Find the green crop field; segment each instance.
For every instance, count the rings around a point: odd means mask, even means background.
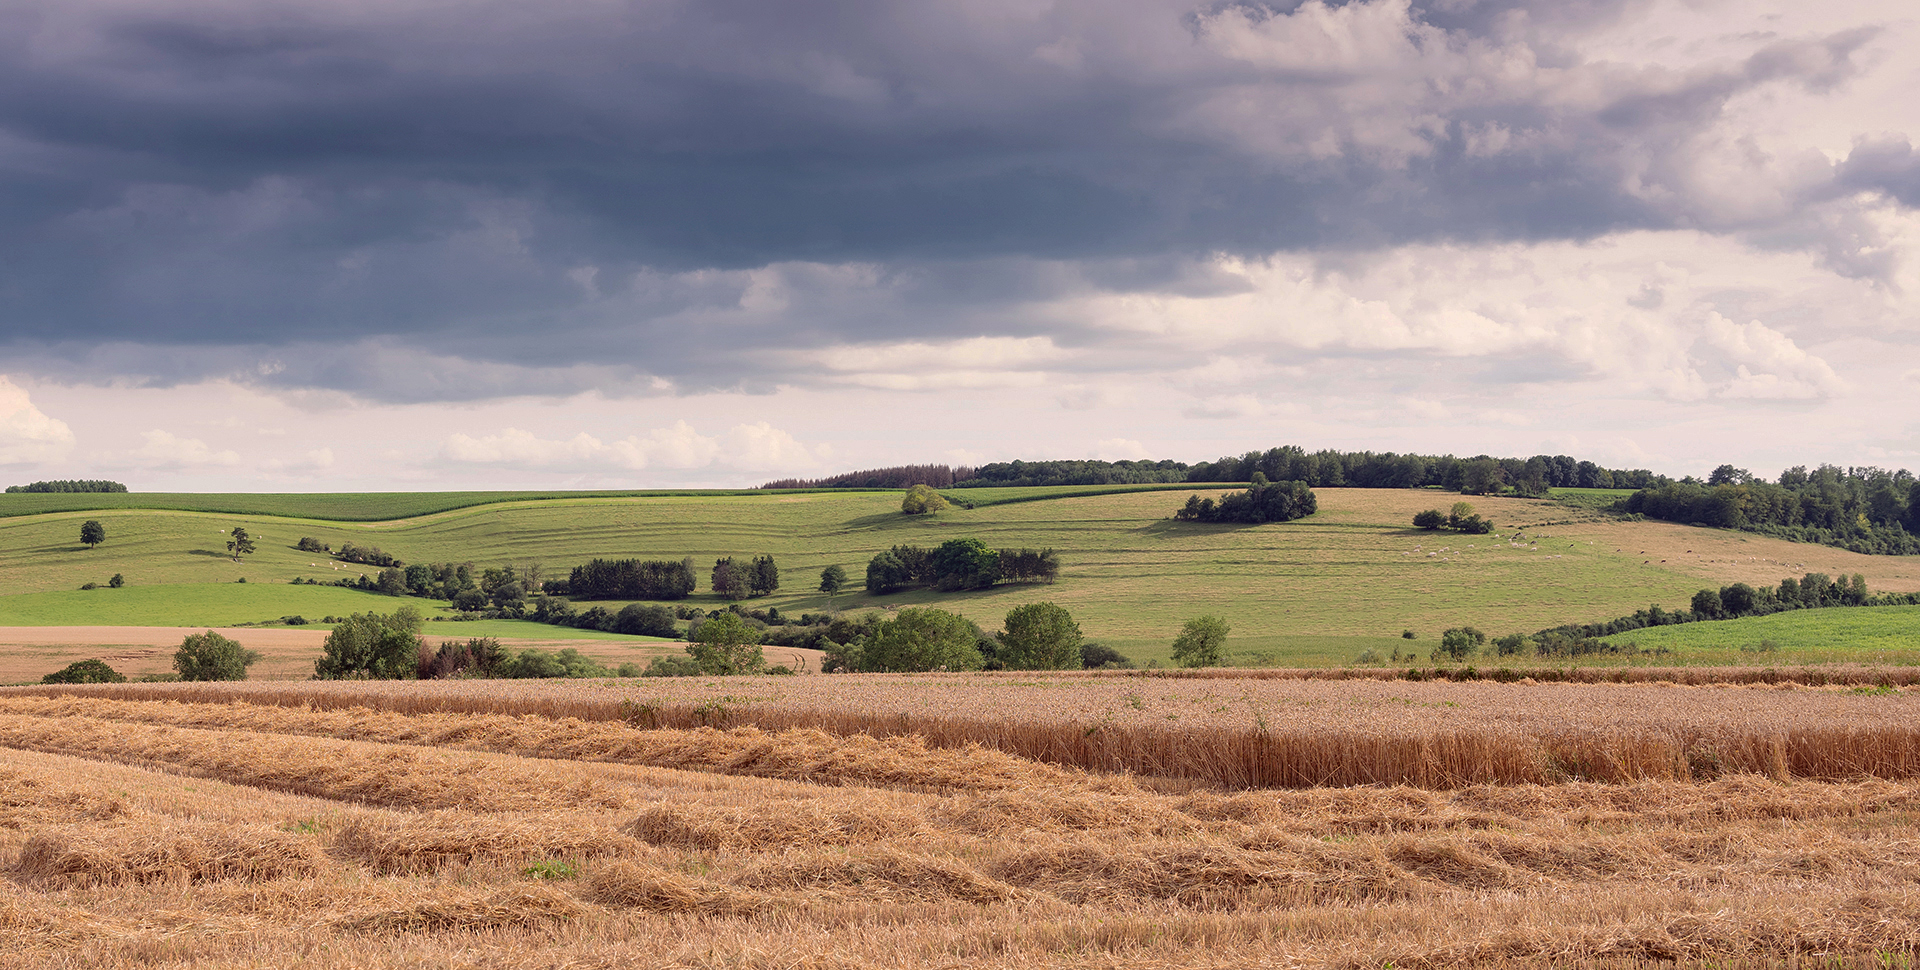
[[[650,491],[556,492],[466,491],[456,492],[333,493],[0,493],[0,517],[26,516],[50,512],[142,509],[205,512],[234,515],[286,517],[338,521],[386,521],[484,505],[514,502],[578,499],[588,497],[628,497],[688,493]],[[753,494],[712,492],[703,494]]]
[[[1677,663],[1772,664],[1843,662],[1906,664],[1920,663],[1920,605],[1803,610],[1732,620],[1677,625],[1627,632],[1606,638],[1609,642],[1635,645],[1643,649],[1667,648]]]
[[[912,518],[898,513],[899,492],[582,493],[446,508],[444,500],[420,500],[426,514],[381,521],[344,521],[323,516],[341,496],[268,496],[279,515],[152,509],[92,509],[0,517],[0,591],[0,624],[216,624],[390,609],[406,601],[431,614],[442,604],[287,583],[295,577],[340,578],[373,571],[293,549],[299,537],[373,545],[408,562],[450,561],[535,568],[552,578],[593,557],[694,558],[702,589],[687,604],[711,609],[721,602],[704,591],[706,569],[716,557],[773,554],[782,571],[782,590],[753,604],[792,614],[829,608],[826,596],[813,591],[823,566],[841,564],[857,587],[836,599],[838,609],[938,603],[994,629],[1014,605],[1046,599],[1072,610],[1086,634],[1141,660],[1162,659],[1184,619],[1218,613],[1234,626],[1228,649],[1245,662],[1319,665],[1349,663],[1365,651],[1430,650],[1443,628],[1467,623],[1495,635],[1618,616],[1655,602],[1680,608],[1697,589],[1738,579],[1767,584],[1816,568],[1833,573],[1865,571],[1874,589],[1920,589],[1920,564],[1734,533],[1657,523],[1624,523],[1551,500],[1469,498],[1498,527],[1492,536],[1417,531],[1408,525],[1414,512],[1459,501],[1459,495],[1423,490],[1319,489],[1320,513],[1296,522],[1255,526],[1184,523],[1169,518],[1188,493],[1223,486],[964,490],[979,506]],[[953,594],[924,591],[872,598],[857,589],[869,557],[895,543],[935,545],[955,537],[977,537],[993,547],[1054,548],[1064,564],[1059,583]],[[228,528],[245,526],[259,550],[238,564],[224,552]],[[91,550],[78,544],[80,523],[91,517],[106,525],[108,542]],[[128,589],[77,592],[83,582],[105,583],[115,572],[126,576]]]

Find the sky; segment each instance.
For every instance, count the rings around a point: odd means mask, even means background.
[[[8,0],[0,25],[0,479],[115,478],[137,491],[299,491],[740,486],[892,464],[1066,458],[1203,460],[1272,446],[1578,458],[1684,476],[1729,462],[1768,477],[1800,463],[1920,468],[1920,16],[1909,3],[1614,0],[1203,0],[837,0]]]

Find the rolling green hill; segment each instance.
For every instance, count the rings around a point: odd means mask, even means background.
[[[1920,663],[1920,606],[1894,606],[1803,610],[1730,620],[1643,629],[1606,637],[1607,642],[1635,645],[1643,649],[1665,648],[1674,651],[1676,663],[1766,664],[1783,655],[1793,658],[1792,662],[1841,661],[1902,664]]]
[[[978,507],[913,518],[898,513],[899,493],[860,491],[608,494],[451,493],[495,495],[487,504],[447,507],[448,498],[408,497],[423,514],[377,522],[326,518],[341,506],[362,515],[393,496],[252,496],[276,514],[157,509],[85,509],[0,517],[0,591],[0,609],[0,626],[40,623],[214,623],[392,608],[397,600],[345,590],[286,586],[295,577],[339,578],[364,570],[292,548],[300,537],[376,546],[408,562],[456,561],[535,568],[554,578],[592,557],[694,558],[702,583],[690,604],[710,608],[720,602],[705,591],[705,570],[718,556],[772,553],[782,570],[782,590],[756,603],[791,613],[828,608],[826,596],[813,591],[823,566],[841,564],[857,584],[871,555],[899,542],[931,546],[954,537],[976,537],[995,547],[1053,547],[1064,565],[1057,586],[1006,586],[974,593],[841,594],[839,608],[938,603],[994,629],[1013,606],[1046,598],[1070,609],[1088,635],[1141,659],[1162,657],[1185,618],[1218,613],[1235,628],[1228,648],[1244,658],[1303,664],[1347,663],[1365,650],[1430,649],[1442,629],[1467,623],[1496,634],[1617,616],[1654,602],[1682,607],[1696,589],[1737,578],[1770,583],[1791,572],[1773,562],[1811,555],[1807,547],[1747,535],[1656,523],[1622,523],[1547,500],[1471,499],[1499,528],[1490,536],[1415,531],[1407,525],[1414,512],[1461,498],[1423,490],[1320,489],[1320,513],[1291,523],[1254,526],[1181,523],[1168,518],[1188,493],[1231,486],[1115,491],[1109,486],[965,490]],[[239,564],[223,551],[231,527],[244,525],[259,547]],[[247,600],[267,587],[289,596],[325,595],[325,607]],[[78,544],[80,523],[91,517],[106,525],[109,540],[93,550]],[[103,583],[124,573],[130,589],[76,592],[83,582]],[[1511,540],[1514,525],[1533,525],[1518,545]],[[1875,588],[1890,588],[1874,563]],[[201,496],[210,507],[235,496]],[[429,612],[436,602],[409,600]]]

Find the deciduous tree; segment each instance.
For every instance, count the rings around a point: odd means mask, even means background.
[[[186,636],[173,658],[173,665],[182,681],[235,681],[247,679],[247,668],[260,660],[260,654],[244,647],[238,642],[212,631]]]
[[[997,659],[1007,669],[1079,669],[1083,666],[1081,630],[1066,610],[1048,601],[1018,607],[1008,613],[998,640]]]
[[[82,525],[80,531],[80,541],[88,547],[92,548],[106,541],[107,535],[103,525],[96,520],[87,520]]]
[[[1182,667],[1209,667],[1223,665],[1225,658],[1224,644],[1231,628],[1223,619],[1212,615],[1203,615],[1186,622],[1181,632],[1172,645],[1172,656],[1176,664]]]

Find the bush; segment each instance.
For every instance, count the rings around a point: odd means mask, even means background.
[[[1427,530],[1438,530],[1447,524],[1447,516],[1435,508],[1418,513],[1413,517],[1412,524],[1416,527]]]
[[[296,550],[325,554],[331,552],[330,546],[313,537],[301,537],[295,545]]]
[[[614,632],[622,634],[677,638],[681,635],[673,611],[663,606],[653,605],[630,604],[619,611],[614,618]]]
[[[247,668],[261,659],[259,653],[245,648],[238,642],[212,631],[186,636],[173,658],[173,665],[182,681],[237,681],[247,679]]]
[[[73,663],[59,671],[44,676],[41,683],[50,684],[123,683],[127,678],[99,659],[88,659]]]
[[[1459,627],[1444,631],[1439,652],[1455,661],[1461,660],[1473,653],[1486,642],[1485,634],[1472,627]]]
[[[643,675],[643,668],[637,663],[629,661],[619,664],[616,672],[618,677],[625,678],[635,678]]]
[[[1410,629],[1403,629],[1401,636],[1404,639],[1411,640],[1416,639],[1416,635],[1414,631]]]
[[[292,626],[299,626],[306,625],[310,622],[304,616],[298,615],[282,616],[282,622],[287,625]]]
[[[702,673],[699,663],[689,656],[666,656],[654,658],[639,675],[646,677],[671,677],[698,676]]]
[[[496,638],[471,638],[463,643],[444,641],[431,657],[423,653],[417,675],[424,679],[445,679],[457,677],[490,678],[500,676],[500,668],[507,658],[507,652]]]
[[[1181,667],[1208,667],[1221,665],[1225,660],[1224,644],[1231,627],[1223,620],[1213,615],[1204,615],[1188,621],[1172,645],[1172,658]]]
[[[1083,668],[1088,669],[1131,669],[1134,665],[1131,660],[1112,648],[1100,643],[1091,641],[1083,644],[1081,650]]]
[[[115,589],[122,588],[125,584],[125,580],[122,574],[116,573],[109,579],[108,586]]]
[[[79,588],[83,591],[91,591],[99,588],[99,584],[93,582],[89,582],[84,584]]]

